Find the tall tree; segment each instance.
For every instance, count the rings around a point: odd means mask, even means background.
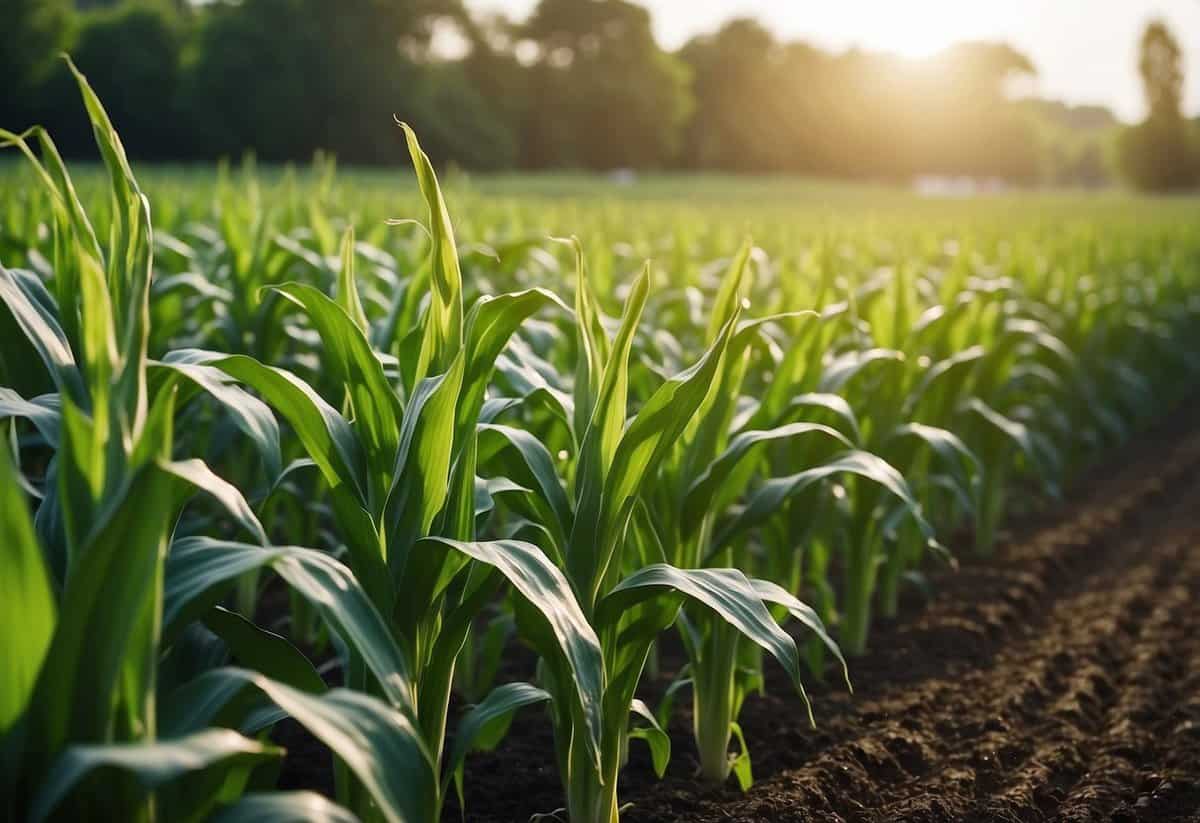
[[[194,60],[185,78],[185,109],[191,113],[204,152],[213,155],[236,153],[252,148],[268,160],[302,159],[318,148],[329,148],[351,162],[385,163],[403,156],[402,138],[391,122],[394,113],[429,135],[430,154],[440,160],[462,160],[454,154],[456,135],[440,127],[457,122],[438,106],[449,106],[458,117],[464,104],[481,111],[460,73],[431,69],[429,47],[433,20],[462,11],[455,0],[244,0],[215,3],[204,15]],[[480,126],[474,133],[490,138],[492,132]],[[479,155],[474,146],[466,159]]]
[[[1163,21],[1154,21],[1147,26],[1141,41],[1138,67],[1147,101],[1150,118],[1178,119],[1182,116],[1181,108],[1183,81],[1182,49]]]
[[[178,80],[185,34],[184,24],[175,5],[167,0],[135,0],[97,9],[81,16],[71,56],[100,96],[128,151],[138,158],[171,159],[187,153],[186,130],[176,108]],[[49,126],[61,148],[70,153],[91,154],[94,144],[91,125],[78,100],[77,85],[65,63],[58,63],[52,77],[37,96],[45,103],[39,120]]]
[[[647,10],[626,0],[542,0],[521,30],[521,40],[536,49],[527,90],[533,101],[523,128],[524,163],[534,166],[578,166],[596,169],[661,166],[673,160],[678,151],[682,124],[691,106],[687,70],[680,61],[660,49],[654,38]]]
[[[1141,189],[1160,191],[1184,188],[1195,185],[1200,177],[1200,152],[1192,127],[1183,116],[1182,107],[1184,69],[1182,51],[1177,41],[1163,21],[1154,21],[1147,26],[1141,39],[1138,67],[1142,79],[1148,110],[1146,119],[1140,124],[1129,129],[1121,137],[1120,152],[1123,169],[1132,182]]]
[[[757,21],[743,18],[728,22],[715,33],[692,38],[679,52],[692,73],[696,107],[686,129],[686,164],[692,167],[752,171],[778,168],[785,163],[786,149],[795,136],[781,130],[777,109],[791,104],[778,72],[779,46],[769,32]]]
[[[0,123],[7,127],[20,127],[37,114],[35,105],[37,88],[51,73],[56,55],[67,44],[72,10],[66,0],[0,0],[0,75],[3,79],[4,91],[0,96]]]

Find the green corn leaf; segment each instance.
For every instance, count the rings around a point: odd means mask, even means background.
[[[578,441],[582,441],[598,402],[605,365],[611,358],[611,345],[601,321],[601,314],[587,277],[587,272],[582,245],[577,237],[550,239],[557,242],[572,246],[576,263],[575,328],[580,354],[577,358],[574,388],[572,425]]]
[[[446,761],[442,786],[443,793],[448,789],[449,783],[453,779],[461,808],[465,812],[465,801],[462,788],[463,768],[467,754],[474,750],[492,750],[505,735],[515,713],[521,708],[551,700],[551,694],[530,684],[517,682],[500,686],[490,692],[485,699],[468,711],[456,728],[453,747]]]
[[[305,692],[318,693],[328,690],[326,685],[311,662],[293,645],[283,637],[259,627],[241,615],[218,606],[203,617],[204,625],[224,642],[235,659],[254,665],[255,669],[266,676]]]
[[[157,601],[166,536],[190,488],[178,478],[154,465],[141,470],[98,516],[98,523],[80,549],[66,580],[59,623],[38,684],[30,730],[42,740],[44,757],[55,755],[68,739],[89,742],[103,741],[113,720],[118,685],[126,667],[146,672],[150,663],[142,657],[153,652],[133,638],[144,611]]]
[[[671,744],[669,735],[663,730],[654,714],[642,700],[636,699],[631,702],[630,710],[631,714],[645,721],[646,725],[636,726],[630,729],[629,734],[630,739],[639,739],[645,741],[650,748],[652,764],[656,775],[659,779],[663,778],[671,756]]]
[[[11,389],[0,387],[0,419],[15,418],[23,418],[33,424],[41,435],[52,448],[58,448],[61,425],[61,405],[58,395],[43,395],[26,401]]]
[[[761,579],[751,579],[751,586],[764,603],[776,604],[785,607],[791,616],[815,634],[825,646],[833,653],[840,664],[847,687],[853,692],[846,662],[837,644],[828,633],[823,623],[815,610],[792,595],[780,586],[770,581]]]
[[[483,296],[473,305],[467,317],[467,356],[461,396],[456,413],[454,442],[462,443],[475,424],[483,404],[485,393],[498,357],[514,333],[526,319],[544,308],[555,305],[569,314],[569,309],[552,293],[544,289],[530,289],[520,292],[503,294],[494,298]]]
[[[136,181],[119,137],[98,97],[71,60],[67,57],[67,64],[77,83],[92,126],[95,140],[108,173],[114,221],[111,236],[114,245],[108,257],[107,289],[93,286],[93,257],[82,255],[81,304],[83,336],[88,353],[84,356],[92,368],[108,358],[104,349],[112,345],[101,338],[115,339],[121,361],[116,388],[118,401],[128,418],[126,424],[133,433],[140,430],[147,403],[144,372],[149,330],[149,301],[153,241],[149,202]],[[97,383],[91,389],[96,393]]]
[[[114,307],[99,264],[86,257],[80,257],[80,298],[81,336],[79,352],[91,402],[91,411],[97,415],[103,413],[112,391],[112,382],[120,367],[116,333],[113,325]],[[122,396],[117,400],[119,404],[126,399]]]
[[[364,335],[369,334],[370,326],[360,299],[355,272],[355,232],[353,226],[349,226],[344,233],[341,246],[340,264],[337,283],[336,302]]]
[[[885,363],[899,364],[905,361],[905,354],[899,351],[879,348],[862,351],[851,351],[840,356],[827,365],[822,373],[818,390],[823,393],[833,393],[839,391],[855,377],[874,364]]]
[[[55,279],[54,286],[61,305],[75,306],[81,292],[79,280],[79,257],[88,256],[102,268],[103,256],[91,225],[74,190],[70,177],[54,143],[43,128],[34,127],[21,136],[0,129],[0,147],[14,145],[26,156],[39,179],[50,196],[55,225],[54,262]],[[65,326],[65,338],[78,346],[81,342],[79,319],[73,310],[65,313],[62,318]],[[37,138],[40,151],[36,154],[25,138]],[[86,405],[85,398],[81,394],[73,396],[77,403]],[[43,304],[51,308],[49,301]]]
[[[792,416],[793,412],[802,411],[808,414],[827,414],[833,422],[834,427],[838,429],[858,447],[862,444],[861,430],[857,416],[847,401],[839,395],[826,393],[811,392],[801,394],[792,398],[784,414],[785,418]]]
[[[365,694],[344,689],[335,689],[322,695],[311,695],[256,675],[249,679],[258,689],[328,746],[365,787],[378,810],[389,823],[425,823],[436,819],[438,787],[432,759],[416,728],[404,714]]]
[[[836,458],[825,464],[788,476],[771,479],[753,492],[744,509],[721,530],[714,539],[709,556],[730,543],[740,534],[770,518],[789,498],[826,479],[841,474],[857,476],[878,484],[902,503],[927,539],[933,542],[935,533],[922,514],[921,508],[904,478],[894,467],[874,454],[862,451],[851,451]]]
[[[624,429],[627,411],[629,355],[649,290],[649,263],[634,283],[626,303],[621,325],[612,344],[610,355],[605,365],[596,400],[580,450],[580,472],[586,484],[595,480],[597,491],[606,478]],[[587,493],[577,493],[577,499],[587,498]]]
[[[714,460],[692,484],[684,500],[681,521],[684,537],[691,536],[709,512],[723,507],[714,505],[715,501],[728,499],[741,490],[748,477],[742,467],[753,468],[750,462],[767,444],[777,441],[794,439],[809,435],[818,435],[846,448],[852,448],[851,443],[837,431],[827,426],[814,423],[792,423],[764,431],[744,432],[734,437],[724,452]]]
[[[388,569],[386,540],[387,535],[383,534],[378,519],[365,509],[359,499],[344,485],[330,489],[330,499],[340,535],[345,541],[350,558],[349,562],[377,609],[383,614],[390,614],[395,600],[392,577]]]
[[[905,402],[904,414],[909,417],[936,395],[943,399],[940,405],[946,406],[946,399],[951,400],[960,395],[964,385],[977,365],[986,357],[983,346],[975,345],[933,364],[924,374]]]
[[[461,553],[500,572],[512,587],[534,608],[549,627],[559,650],[569,666],[574,679],[574,691],[587,722],[588,731],[597,752],[601,743],[601,711],[604,683],[603,662],[599,640],[583,613],[565,576],[536,545],[516,540],[499,540],[475,542],[463,542],[431,537],[422,541],[418,548],[425,551],[437,545]]]
[[[210,819],[210,823],[359,823],[359,818],[346,809],[311,791],[255,793],[246,794],[233,804],[219,809]]]
[[[72,746],[63,753],[39,787],[27,818],[33,823],[48,819],[52,812],[89,773],[102,769],[115,769],[130,774],[149,792],[175,781],[195,781],[205,772],[220,770],[217,779],[205,774],[209,797],[202,797],[189,793],[164,809],[172,820],[199,820],[220,800],[210,791],[219,788],[230,771],[239,770],[245,773],[262,762],[279,757],[282,750],[245,737],[227,729],[208,729],[180,739],[143,743],[87,745]],[[91,810],[104,805],[104,797],[94,796],[87,801]]]
[[[342,688],[334,689],[321,694],[311,694],[272,680],[250,670],[229,667],[210,671],[203,676],[204,693],[212,695],[203,711],[210,715],[218,714],[222,703],[230,703],[249,689],[256,690],[303,726],[330,749],[364,786],[382,818],[390,823],[425,823],[436,819],[438,785],[430,752],[409,715],[372,696]]]
[[[909,423],[899,426],[890,432],[886,439],[888,443],[907,440],[915,440],[927,446],[940,462],[945,465],[961,489],[962,494],[969,500],[973,500],[977,494],[982,465],[976,456],[957,435],[947,429],[918,423]]]
[[[383,519],[389,539],[387,562],[395,581],[402,577],[412,543],[428,534],[435,518],[446,503],[453,450],[454,414],[463,380],[465,358],[460,352],[446,373],[423,380],[416,388],[407,408],[393,475],[394,479],[386,500]]]
[[[152,299],[161,299],[178,292],[189,293],[194,296],[220,304],[232,304],[236,298],[232,292],[213,283],[198,272],[182,272],[157,278],[152,285]],[[161,232],[157,239],[162,240]]]
[[[739,723],[733,722],[730,726],[732,732],[739,745],[739,755],[732,761],[731,769],[737,780],[740,790],[744,792],[748,791],[754,782],[752,767],[748,746],[743,732]]]
[[[365,335],[339,305],[312,286],[296,283],[288,283],[271,288],[302,307],[318,332],[322,343],[322,363],[345,388],[353,410],[352,425],[364,447],[366,461],[371,467],[371,492],[380,497],[391,481],[395,455],[399,445],[401,422],[403,415],[398,397],[385,377],[382,366]]]
[[[6,662],[0,675],[0,741],[4,738],[23,714],[33,693],[39,672],[51,643],[57,620],[57,605],[43,555],[34,532],[32,521],[7,444],[0,446],[0,566],[5,570],[0,579],[0,624],[8,628],[0,633],[0,657]],[[0,761],[6,766],[3,786],[15,768],[6,755]],[[9,755],[7,740],[2,754]]]
[[[328,484],[332,487],[348,486],[365,506],[365,462],[360,445],[350,424],[307,384],[287,371],[267,366],[247,356],[224,354],[193,349],[171,351],[164,359],[165,364],[196,364],[213,366],[258,391],[269,404],[290,423],[311,458],[316,462]]]
[[[103,260],[103,255],[94,230],[78,197],[65,164],[53,141],[44,128],[36,126],[19,135],[0,128],[0,147],[16,146],[30,163],[44,188],[51,196],[54,211],[60,230],[65,234],[73,234],[81,242],[84,251],[98,260]],[[29,143],[29,139],[36,140],[38,147],[36,153]],[[64,271],[64,277],[69,277],[69,273]]]
[[[429,229],[432,242],[431,269],[432,298],[425,323],[425,330],[417,366],[415,383],[421,381],[431,372],[441,372],[450,368],[451,362],[460,353],[463,343],[463,310],[462,279],[452,225],[433,166],[421,148],[414,132],[408,125],[397,121],[404,132],[422,195],[428,211]]]
[[[673,448],[719,374],[724,353],[736,324],[736,314],[726,324],[717,340],[697,363],[661,385],[640,410],[620,440],[604,490],[602,507],[597,518],[580,504],[571,536],[571,552],[567,559],[576,585],[587,585],[584,590],[589,608],[599,596],[599,586],[612,561],[613,552],[622,538],[642,484],[656,475],[661,462]]]
[[[1036,469],[1047,489],[1053,494],[1057,494],[1056,465],[1059,461],[1052,447],[1042,442],[1034,431],[1026,424],[994,409],[977,396],[967,399],[962,408],[965,414],[983,420],[990,430],[998,434],[1002,441],[1010,443]]]
[[[196,459],[183,461],[163,462],[159,469],[184,481],[194,489],[202,491],[220,503],[228,514],[249,534],[263,546],[269,542],[263,527],[238,488],[213,473],[203,461]]]
[[[623,580],[602,599],[597,608],[597,625],[603,628],[616,625],[628,610],[648,600],[664,596],[681,596],[709,609],[745,637],[773,656],[784,668],[808,706],[808,700],[801,681],[800,660],[794,641],[777,624],[746,575],[737,569],[681,569],[665,564],[656,564],[639,570]]]
[[[189,382],[195,389],[203,391],[216,400],[237,426],[253,443],[261,456],[268,479],[272,482],[281,475],[282,469],[279,428],[276,420],[268,406],[236,385],[232,385],[229,377],[214,367],[180,362],[166,363],[150,362],[149,367],[152,375],[157,371],[175,374]],[[159,390],[170,388],[171,382],[166,382]],[[180,398],[179,405],[186,405],[186,398]]]
[[[715,342],[725,323],[739,310],[742,298],[743,286],[746,279],[747,264],[753,249],[753,244],[748,237],[742,244],[731,262],[715,296],[705,337],[706,343],[710,345]]]
[[[502,462],[506,475],[520,485],[536,490],[541,499],[547,504],[551,522],[543,523],[557,535],[565,536],[573,518],[570,502],[559,479],[553,457],[542,442],[525,430],[507,426],[486,424],[479,426],[480,462],[485,463],[495,455],[503,453],[513,455],[513,459]]]
[[[0,265],[0,298],[8,308],[17,324],[38,353],[59,392],[72,398],[79,405],[87,407],[88,399],[82,378],[66,334],[49,306],[29,294],[28,289],[22,278]]]
[[[175,635],[189,621],[207,612],[243,575],[261,568],[271,568],[317,609],[326,623],[360,654],[392,704],[412,712],[412,686],[408,667],[386,624],[349,569],[325,553],[297,547],[262,547],[201,537],[189,537],[177,540],[172,544],[167,566],[164,595],[163,622],[167,636]]]
[[[123,678],[148,678],[143,690],[153,699],[153,670],[159,629],[157,607],[162,597],[162,573],[168,538],[184,502],[197,490],[207,492],[226,507],[251,533],[264,540],[262,529],[237,490],[208,471],[199,460],[180,463],[153,462],[143,467],[103,507],[66,580],[58,625],[37,686],[31,729],[43,740],[45,756],[54,755],[68,739],[86,742],[104,740],[119,706],[115,694]],[[123,707],[142,723],[152,724],[151,704]]]
[[[518,484],[506,477],[497,477],[485,479],[477,476],[474,479],[474,499],[473,514],[476,520],[493,512],[496,507],[496,499],[503,495],[523,495],[532,494],[531,490]]]
[[[105,436],[90,418],[69,399],[63,395],[61,407],[62,421],[57,472],[59,501],[61,506],[62,522],[67,539],[68,554],[67,561],[68,568],[74,563],[93,525],[98,518],[98,511],[105,488],[108,466]]]

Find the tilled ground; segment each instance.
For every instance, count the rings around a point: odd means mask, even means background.
[[[850,664],[856,695],[820,686],[813,697],[819,729],[809,729],[799,702],[779,676],[769,682],[768,696],[749,699],[740,720],[751,746],[757,782],[749,792],[697,786],[686,717],[681,715],[671,727],[675,755],[666,779],[656,781],[639,746],[622,781],[622,799],[632,804],[622,817],[632,823],[686,821],[1200,821],[1200,435],[1192,425],[1194,407],[1096,473],[1069,503],[1023,528],[991,559],[935,576],[935,598],[873,634],[871,654]],[[471,756],[466,774],[468,821],[521,821],[561,805],[546,719],[531,710],[497,752]]]

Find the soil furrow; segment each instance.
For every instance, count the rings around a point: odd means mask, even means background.
[[[635,748],[621,794],[633,804],[623,819],[653,823],[672,821],[1044,821],[1180,821],[1200,819],[1200,573],[1200,437],[1185,413],[1092,474],[1090,485],[1050,512],[1036,515],[991,559],[933,575],[936,594],[929,603],[908,603],[901,618],[880,628],[867,657],[851,662],[858,693],[851,698],[831,683],[813,690],[819,729],[811,730],[780,673],[769,674],[767,695],[749,699],[742,718],[759,781],[748,793],[697,785],[685,711],[670,726],[675,752],[666,780],[653,779],[645,753]],[[554,808],[557,797],[543,717],[522,718],[498,752],[471,757],[467,775],[469,821],[519,821]]]

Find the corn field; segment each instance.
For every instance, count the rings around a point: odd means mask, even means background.
[[[755,743],[738,722],[771,671],[785,676],[795,708],[819,727],[806,688],[859,688],[854,662],[872,647],[872,629],[955,565],[992,554],[1011,518],[1049,507],[1077,477],[1189,396],[1200,375],[1200,232],[1184,203],[1099,201],[1079,220],[1051,199],[954,205],[879,195],[874,209],[774,200],[764,189],[739,198],[720,183],[697,202],[566,197],[549,177],[534,194],[442,187],[414,132],[403,127],[416,177],[338,172],[327,158],[304,170],[151,171],[144,191],[99,100],[76,75],[104,168],[68,169],[45,131],[0,132],[7,156],[0,207],[0,553],[0,796],[4,820],[437,821],[462,803],[473,752],[502,749],[516,712],[551,728],[562,802],[544,812],[575,823],[616,823],[623,815],[620,776],[633,747],[645,747],[659,775],[674,755],[696,761],[695,782],[752,787]],[[275,786],[289,756],[272,732],[288,717],[333,752],[330,796]],[[690,752],[672,751],[670,722],[690,712]],[[683,655],[664,688],[662,656]]]

